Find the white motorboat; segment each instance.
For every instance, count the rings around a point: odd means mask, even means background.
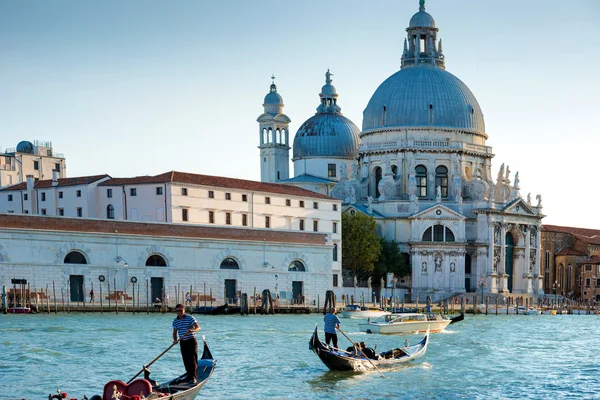
[[[424,333],[429,329],[431,333],[440,332],[444,330],[451,322],[450,318],[438,314],[430,313],[402,313],[387,315],[377,320],[370,320],[366,323],[359,323],[359,328],[360,332],[383,334],[411,333],[418,332]]]
[[[362,319],[371,318],[376,318],[392,314],[377,307],[369,307],[356,305],[352,304],[354,305],[349,305],[342,310],[341,315],[347,318],[364,318]]]

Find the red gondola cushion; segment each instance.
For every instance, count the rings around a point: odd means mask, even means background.
[[[119,380],[112,380],[105,384],[103,394],[103,399],[112,399],[115,387],[116,385],[116,390],[122,392],[120,393],[126,394],[127,385],[123,382]]]
[[[149,381],[145,379],[138,379],[127,385],[127,389],[125,393],[129,396],[141,396],[139,395],[148,396],[152,391],[152,387]]]

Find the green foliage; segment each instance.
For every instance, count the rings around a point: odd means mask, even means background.
[[[354,215],[344,212],[342,215],[342,235],[343,239],[342,244],[342,269],[352,276],[356,276],[360,279],[370,276],[380,255],[381,247],[380,240],[376,233],[376,224],[374,218],[358,212]]]
[[[387,273],[394,273],[395,278],[400,278],[411,274],[411,268],[404,254],[401,253],[396,242],[392,240],[387,240],[383,238],[379,238],[382,250],[379,258],[375,266],[372,276],[372,281],[374,285],[378,285],[381,278],[386,279]]]

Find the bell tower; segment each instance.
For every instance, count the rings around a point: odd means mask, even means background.
[[[259,124],[259,140],[261,175],[261,182],[275,182],[289,178],[289,152],[290,148],[289,143],[289,130],[288,126],[291,121],[287,115],[283,114],[283,110],[284,106],[282,97],[277,92],[277,88],[274,82],[275,77],[273,75],[269,93],[265,97],[263,106],[265,112],[259,116],[257,120]]]

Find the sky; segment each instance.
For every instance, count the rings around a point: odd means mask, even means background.
[[[66,155],[68,177],[107,173],[116,178],[176,171],[260,180],[258,117],[274,73],[293,135],[304,121],[314,115],[327,68],[331,70],[342,113],[361,128],[363,110],[379,85],[398,70],[408,21],[418,9],[418,0],[247,1],[243,0],[204,1],[110,0],[1,0],[0,5],[0,151],[15,147],[20,140],[52,141],[55,151]],[[493,147],[492,177],[503,163],[519,174],[522,196],[542,194],[544,224],[600,229],[600,213],[591,208],[600,195],[594,171],[600,137],[597,116],[600,111],[600,2],[595,0],[451,0],[427,0],[426,9],[434,18],[443,42],[447,70],[463,81],[473,92],[484,112],[488,146]]]

